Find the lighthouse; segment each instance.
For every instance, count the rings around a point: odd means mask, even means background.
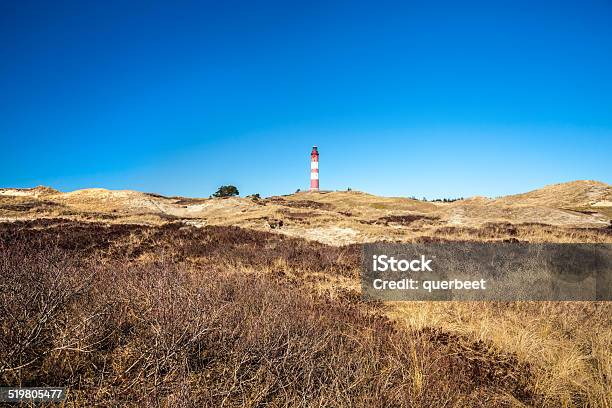
[[[310,187],[310,191],[319,191],[319,155],[317,146],[313,146],[311,154],[311,168]]]

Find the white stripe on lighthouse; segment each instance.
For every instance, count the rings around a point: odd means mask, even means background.
[[[312,172],[311,175],[311,180],[315,180],[319,178],[318,172]]]
[[[318,169],[318,161],[311,161],[311,169]]]

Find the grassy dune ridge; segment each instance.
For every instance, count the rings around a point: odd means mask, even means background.
[[[403,197],[381,197],[357,191],[341,191],[314,193],[304,192],[262,199],[255,197],[206,198],[167,197],[157,194],[126,190],[86,189],[63,193],[46,187],[27,189],[0,189],[0,221],[62,218],[75,221],[93,221],[122,224],[160,225],[169,222],[179,222],[195,226],[235,226],[308,239],[332,245],[340,245],[387,240],[408,242],[417,238],[476,239],[508,238],[536,242],[605,242],[605,228],[612,229],[612,186],[601,182],[583,180],[549,186],[527,193],[495,199],[475,197],[445,203],[424,201]],[[504,234],[490,229],[505,229]]]

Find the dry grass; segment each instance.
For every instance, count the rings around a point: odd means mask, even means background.
[[[598,203],[612,202],[612,190],[608,184],[601,182],[589,180],[580,180],[571,182],[557,184],[546,186],[540,189],[521,194],[508,196],[495,200],[499,203],[507,205],[536,206],[544,206],[562,208],[562,207],[569,208],[591,206]]]
[[[612,354],[610,350],[612,335],[611,306],[609,302],[403,302],[393,304],[390,316],[412,330],[433,327],[490,343],[496,348],[516,355],[520,361],[529,362],[534,374],[536,392],[542,395],[546,405],[572,407],[610,407],[612,402]]]
[[[1,274],[0,307],[4,318],[0,340],[0,382],[13,385],[64,385],[71,388],[70,405],[249,406],[266,403],[277,406],[315,405],[340,406],[610,406],[611,345],[610,303],[562,302],[473,303],[425,302],[381,304],[362,303],[356,290],[360,251],[358,246],[334,247],[267,233],[225,227],[187,228],[177,224],[155,227],[90,224],[45,220],[0,225]]]
[[[436,228],[428,232],[423,238],[428,237],[431,239],[477,241],[518,241],[540,243],[544,242],[567,243],[612,243],[612,228],[566,228],[534,223],[521,224],[501,223],[487,223],[478,228],[472,227],[442,227]]]
[[[355,279],[359,247],[336,248],[259,232],[219,227],[199,229],[170,225],[159,228],[44,222],[0,224],[0,312],[4,317],[0,326],[0,382],[11,385],[66,386],[70,391],[66,405],[77,406],[301,406],[477,406],[548,405],[537,391],[537,381],[529,364],[489,344],[435,329],[405,330],[384,316],[386,309],[382,304],[362,303],[356,293],[339,288],[319,286],[320,274],[341,280]]]
[[[374,196],[358,192],[302,193],[268,199],[191,199],[125,191],[95,189],[65,194],[50,189],[0,190],[0,220],[26,220],[0,224],[0,383],[15,385],[66,385],[71,391],[68,405],[189,406],[467,406],[612,407],[612,304],[608,302],[525,302],[503,303],[411,302],[384,304],[363,303],[359,296],[360,242],[382,241],[425,242],[438,240],[612,243],[610,203],[612,188],[605,184],[581,180],[495,200],[476,198],[444,204]]]
[[[579,181],[541,188],[532,192],[498,199],[474,198],[447,203],[435,203],[397,197],[381,197],[359,192],[301,193],[263,199],[243,198],[211,199],[172,197],[126,190],[114,191],[99,189],[88,189],[65,193],[43,188],[19,190],[0,190],[0,219],[11,220],[50,218],[61,218],[79,221],[102,221],[124,224],[160,225],[169,222],[177,221],[196,226],[216,225],[225,226],[236,226],[309,239],[332,245],[339,245],[387,240],[407,242],[422,237],[443,237],[449,239],[461,239],[481,234],[470,230],[488,230],[487,225],[494,224],[533,225],[537,223],[546,225],[542,229],[520,227],[518,238],[499,233],[493,238],[567,242],[584,236],[590,242],[601,242],[598,237],[591,241],[590,232],[582,233],[581,229],[604,229],[611,225],[612,187],[604,183],[585,181]]]

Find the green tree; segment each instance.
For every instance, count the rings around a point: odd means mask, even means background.
[[[213,197],[228,197],[240,195],[238,190],[235,186],[231,185],[225,185],[220,187],[219,188],[213,195]]]

